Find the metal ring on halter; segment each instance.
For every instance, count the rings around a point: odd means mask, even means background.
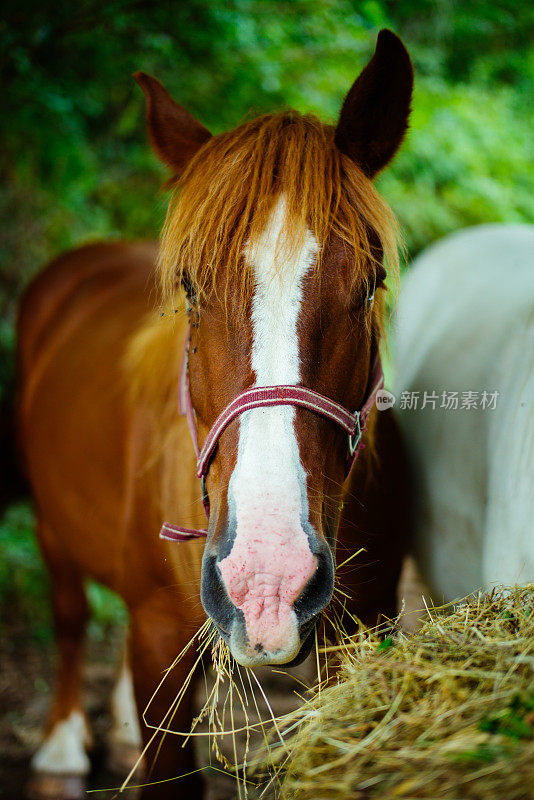
[[[356,419],[356,428],[353,434],[349,434],[349,452],[350,456],[353,456],[360,442],[362,436],[362,432],[360,420],[360,412],[356,411],[354,415]]]

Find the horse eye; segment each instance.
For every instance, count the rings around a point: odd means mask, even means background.
[[[382,265],[380,265],[375,274],[374,282],[372,285],[372,289],[370,289],[366,299],[366,305],[371,308],[377,290],[385,287],[386,272]]]
[[[368,288],[366,294],[360,291],[357,296],[352,298],[350,302],[350,308],[353,313],[357,314],[363,311],[370,311],[373,305],[374,300],[376,296],[376,293],[379,289],[384,288],[384,281],[380,279],[375,283],[371,284]]]
[[[385,288],[385,284],[383,280],[379,280],[372,288],[367,296],[365,301],[367,308],[371,308],[376,295],[376,292],[380,289]]]
[[[193,283],[189,277],[185,272],[181,279],[181,283],[186,295],[187,302],[189,306],[194,306],[196,299],[196,291]]]

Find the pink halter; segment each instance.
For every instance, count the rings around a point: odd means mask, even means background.
[[[200,479],[204,509],[208,520],[210,511],[209,498],[206,488],[206,477],[220,437],[226,427],[242,413],[253,408],[291,405],[307,409],[332,421],[344,429],[348,436],[348,452],[346,468],[346,478],[350,473],[361,447],[361,439],[366,427],[369,414],[375,403],[377,394],[384,384],[384,377],[379,355],[377,355],[373,368],[370,381],[371,389],[361,409],[352,413],[334,401],[308,388],[291,385],[283,385],[251,388],[236,396],[217,418],[209,432],[201,449],[199,451],[195,415],[190,396],[188,367],[190,335],[188,331],[185,345],[179,384],[179,411],[186,416],[197,459],[197,475]],[[207,529],[189,529],[165,522],[160,530],[160,538],[175,541],[185,541],[193,538],[206,537]]]

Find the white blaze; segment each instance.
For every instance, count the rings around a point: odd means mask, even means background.
[[[318,246],[309,231],[301,249],[292,248],[291,233],[287,230],[285,201],[282,197],[274,208],[269,224],[257,242],[250,245],[245,255],[254,272],[255,286],[252,315],[253,338],[251,364],[256,376],[255,386],[294,385],[299,383],[301,376],[297,325],[302,301],[302,280],[314,262]],[[233,477],[232,486],[239,518],[250,507],[271,511],[271,502],[276,499],[278,512],[290,516],[299,526],[302,507],[302,486],[306,479],[300,460],[294,426],[295,410],[293,406],[278,407],[250,410],[241,416],[238,463]]]
[[[231,601],[244,612],[250,646],[258,642],[268,651],[298,650],[298,628],[292,605],[313,573],[316,563],[302,526],[303,502],[306,503],[306,475],[301,463],[294,425],[295,409],[291,406],[251,409],[241,415],[237,463],[230,482],[229,496],[236,518],[236,537],[231,554],[219,564]],[[287,225],[285,204],[282,196],[273,210],[269,223],[257,241],[249,243],[245,256],[253,270],[255,289],[252,305],[252,345],[251,360],[256,386],[298,384],[301,377],[299,351],[298,322],[301,308],[303,278],[313,265],[317,250],[317,241],[308,231],[301,246],[296,248]]]

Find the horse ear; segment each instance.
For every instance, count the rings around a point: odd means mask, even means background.
[[[393,158],[403,139],[408,125],[413,84],[413,70],[409,55],[400,39],[391,31],[384,29],[379,33],[375,52],[371,60],[354,83],[344,101],[335,134],[335,142],[340,151],[347,155],[371,178]]]
[[[136,72],[133,76],[145,94],[147,105],[147,123],[150,139],[154,149],[161,160],[180,173],[202,145],[211,137],[211,133],[184,108],[174,101],[162,84],[156,79],[142,72]]]

